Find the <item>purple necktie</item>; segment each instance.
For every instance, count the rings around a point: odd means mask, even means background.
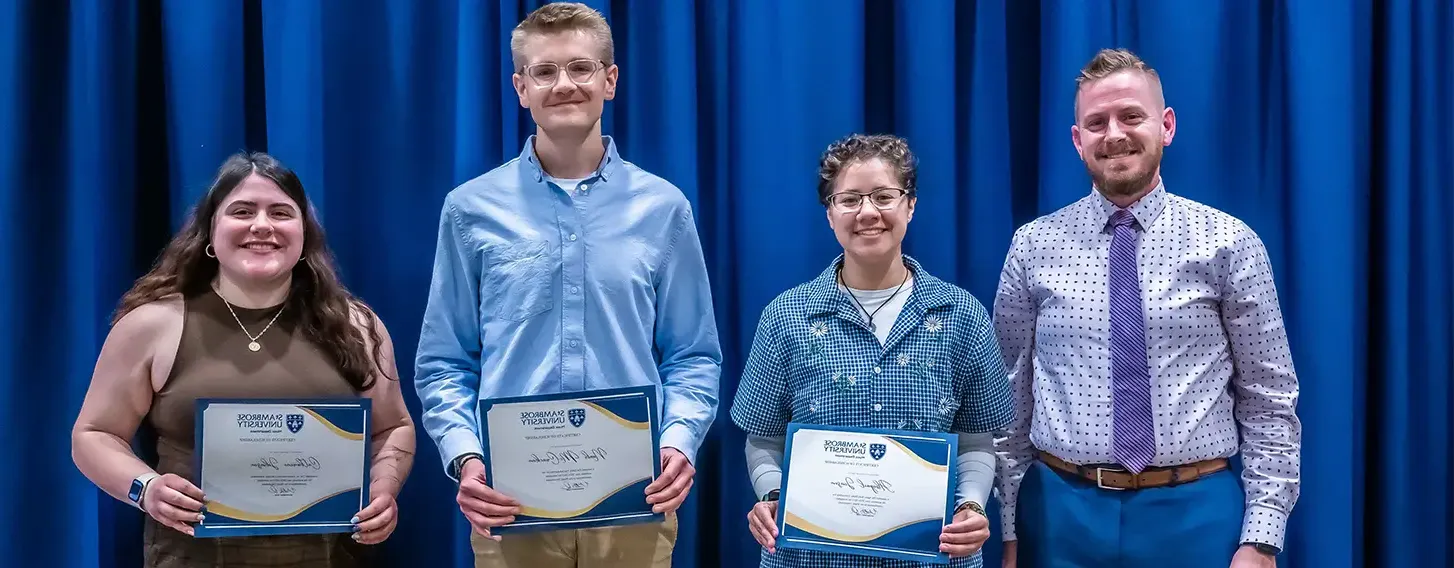
[[[1109,285],[1113,398],[1113,455],[1117,463],[1138,474],[1152,461],[1155,453],[1155,441],[1150,398],[1150,385],[1143,325],[1143,314],[1137,267],[1138,234],[1134,226],[1135,219],[1129,211],[1117,210],[1111,218],[1114,232],[1109,258]]]

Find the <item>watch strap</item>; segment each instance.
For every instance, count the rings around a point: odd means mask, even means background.
[[[987,514],[981,505],[973,501],[966,501],[955,508],[956,515],[960,510],[968,509],[982,516],[987,517]]]
[[[761,502],[767,502],[778,501],[780,497],[780,489],[774,489],[765,494],[760,499]]]
[[[461,482],[462,468],[465,463],[471,458],[478,459],[483,463],[483,457],[480,453],[470,452],[460,455],[451,461],[448,470],[448,475],[458,483]]]
[[[128,494],[128,499],[134,507],[144,512],[144,499],[150,483],[161,475],[154,472],[146,472],[133,479]]]

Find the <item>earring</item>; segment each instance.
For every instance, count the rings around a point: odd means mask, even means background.
[[[208,257],[212,258],[216,258],[215,251],[212,245],[209,244],[204,247],[204,254]]]

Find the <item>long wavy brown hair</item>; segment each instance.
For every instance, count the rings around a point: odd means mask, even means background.
[[[225,198],[249,175],[257,174],[270,180],[299,205],[305,225],[303,259],[293,267],[291,285],[285,308],[298,315],[303,333],[332,359],[348,382],[359,392],[372,387],[374,370],[384,377],[380,337],[376,330],[377,317],[370,308],[346,289],[337,276],[332,253],[326,243],[324,232],[313,211],[297,175],[265,152],[235,153],[221,166],[211,187],[195,206],[186,223],[165,248],[151,270],[139,279],[121,299],[112,324],[139,306],[176,294],[189,298],[209,292],[219,270],[218,260],[203,253],[210,241],[214,216]],[[371,353],[355,318],[361,318],[373,346]]]

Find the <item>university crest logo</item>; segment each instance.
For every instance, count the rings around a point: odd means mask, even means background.
[[[288,427],[289,431],[296,434],[300,431],[304,424],[304,416],[301,414],[288,414],[286,417],[286,426]]]
[[[571,424],[576,427],[582,426],[586,417],[584,409],[570,409],[568,412],[568,417]]]
[[[872,458],[876,460],[879,460],[883,458],[886,452],[886,445],[884,444],[874,443],[869,445],[869,452]]]

